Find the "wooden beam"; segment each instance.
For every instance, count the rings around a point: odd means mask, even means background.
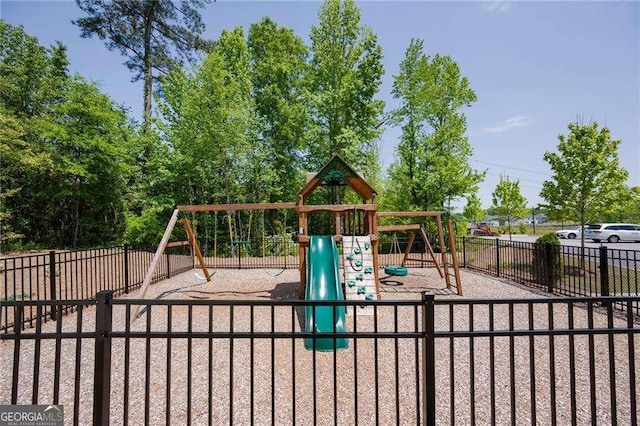
[[[167,243],[166,248],[177,247],[187,246],[190,245],[190,241],[174,241],[176,242],[171,242]]]
[[[302,213],[315,212],[323,211],[326,212],[339,212],[352,210],[365,211],[377,211],[377,204],[356,204],[354,205],[302,205],[298,206],[298,211]]]
[[[441,278],[444,278],[444,274],[443,270],[441,270],[432,247],[427,237],[425,230],[422,227],[421,230],[422,237],[426,245],[430,255],[436,267]],[[444,264],[443,267],[444,269]]]
[[[440,248],[440,252],[441,256],[440,256],[443,269],[444,276],[447,287],[449,290],[451,287],[450,276],[448,270],[446,259],[446,255],[445,253],[446,249],[445,242],[443,234],[443,228],[441,218],[439,214],[436,219]]]
[[[182,221],[184,227],[188,235],[191,244],[197,257],[207,282],[211,281],[211,277],[209,273],[204,260],[201,253],[194,233],[187,218],[183,218]]]
[[[179,210],[175,209],[166,228],[160,243],[158,246],[153,258],[150,266],[146,274],[142,284],[138,292],[137,299],[143,299],[155,271],[157,264],[163,253],[177,221]],[[140,309],[140,305],[137,305],[131,320],[133,322],[137,317]]]
[[[447,223],[447,227],[450,247],[454,272],[454,277],[455,277],[457,293],[459,296],[463,296],[463,290],[459,270],[459,266],[457,254],[456,250],[455,237],[453,231],[452,219],[448,219]]]
[[[405,225],[390,225],[378,226],[377,228],[378,232],[400,231],[413,230],[418,230],[422,227],[421,226],[420,224],[409,224]]]
[[[378,214],[379,217],[440,217],[442,212],[429,211],[403,212],[383,211],[379,211]]]
[[[184,212],[228,211],[245,210],[267,210],[288,209],[292,209],[296,208],[296,203],[246,203],[242,204],[224,204],[202,205],[181,205],[177,206],[177,210]]]

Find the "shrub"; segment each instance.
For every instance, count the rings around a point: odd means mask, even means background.
[[[556,281],[561,277],[562,271],[560,245],[560,241],[555,233],[547,233],[537,239],[534,245],[532,272],[535,281],[541,284],[547,285],[550,287],[554,286]]]

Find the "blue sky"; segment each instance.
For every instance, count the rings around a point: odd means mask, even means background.
[[[470,163],[474,168],[487,171],[487,177],[478,192],[486,208],[491,204],[491,194],[501,174],[520,181],[521,190],[532,206],[542,201],[539,196],[543,181],[551,176],[549,167],[543,160],[544,152],[556,150],[558,134],[567,132],[567,124],[578,119],[584,122],[595,121],[610,128],[614,139],[621,139],[620,154],[621,164],[630,172],[629,185],[640,185],[640,3],[635,1],[617,2],[494,2],[367,1],[357,3],[362,12],[362,23],[374,29],[383,48],[385,73],[379,96],[391,110],[397,103],[390,94],[394,75],[412,37],[424,39],[426,53],[449,55],[457,62],[478,96],[478,101],[466,110],[469,139],[475,152]],[[140,118],[142,109],[142,86],[133,82],[120,54],[108,51],[98,39],[82,39],[71,21],[82,15],[73,1],[0,1],[0,17],[11,24],[21,25],[46,46],[58,40],[67,46],[72,70],[100,84],[103,91],[130,110],[131,117]],[[218,0],[203,11],[207,37],[216,39],[222,29],[250,25],[268,14],[281,25],[290,27],[307,42],[311,26],[317,24],[318,1],[246,1]],[[383,165],[391,163],[400,131],[392,128],[385,132],[380,141]]]

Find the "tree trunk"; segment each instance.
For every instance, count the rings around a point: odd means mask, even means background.
[[[78,247],[79,229],[79,200],[76,200],[75,204],[74,219],[74,228],[72,246],[74,249]]]
[[[148,1],[146,4],[144,20],[144,110],[143,133],[147,134],[151,127],[152,105],[153,79],[151,56],[151,46],[152,26],[154,18],[154,1]]]

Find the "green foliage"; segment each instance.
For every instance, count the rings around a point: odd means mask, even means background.
[[[66,48],[59,44],[47,49],[38,45],[37,40],[25,34],[22,28],[0,23],[0,67],[3,71],[3,83],[0,87],[0,119],[3,125],[0,131],[0,147],[3,165],[0,216],[3,233],[2,242],[23,237],[26,243],[45,244],[49,246],[66,246],[93,245],[117,240],[123,229],[124,219],[123,195],[125,190],[122,176],[128,162],[125,146],[131,131],[124,112],[94,86],[79,77],[69,77],[67,70]]]
[[[555,233],[547,233],[538,238],[534,244],[532,271],[535,281],[542,284],[553,285],[562,275],[562,258],[560,250],[561,246],[559,238]]]
[[[448,210],[452,200],[473,192],[485,175],[471,169],[467,162],[473,151],[466,137],[466,117],[460,110],[465,106],[470,106],[477,98],[466,77],[462,77],[458,66],[450,57],[437,54],[432,58],[423,54],[423,40],[412,39],[400,67],[400,73],[394,77],[393,96],[401,101],[401,107],[393,112],[393,123],[402,126],[402,135],[396,151],[398,160],[390,166],[389,174],[395,185],[397,198],[395,204],[402,209]]]
[[[486,211],[482,208],[481,201],[478,196],[474,192],[467,197],[467,203],[463,210],[463,216],[469,221],[474,222],[478,222],[482,220],[486,215]]]
[[[270,17],[265,17],[258,23],[250,26],[248,39],[251,67],[252,94],[255,105],[255,113],[259,125],[258,142],[264,146],[264,160],[261,166],[267,165],[273,172],[273,180],[267,182],[265,194],[269,202],[288,201],[294,199],[297,191],[304,183],[302,171],[302,155],[311,118],[308,106],[308,98],[304,92],[304,79],[307,68],[307,48],[301,38],[295,35],[291,29],[278,26]]]
[[[544,158],[551,168],[553,175],[551,180],[545,181],[540,195],[547,201],[547,215],[553,219],[577,220],[579,225],[598,220],[611,211],[612,207],[625,202],[631,198],[625,195],[624,183],[629,173],[620,167],[618,155],[619,140],[612,140],[608,127],[599,129],[598,123],[583,125],[576,123],[569,123],[569,135],[559,135],[558,152],[546,152]],[[631,210],[639,205],[630,206]]]
[[[313,122],[308,149],[307,167],[311,170],[316,170],[329,159],[332,153],[337,153],[357,170],[366,170],[373,175],[380,173],[375,142],[381,131],[379,127],[384,107],[383,101],[375,98],[380,86],[383,73],[382,50],[372,30],[360,24],[360,11],[352,0],[327,0],[321,4],[319,14],[319,25],[311,27],[311,63],[307,77]]]
[[[192,60],[194,51],[211,49],[213,44],[199,37],[205,29],[198,10],[208,4],[210,0],[193,0],[176,3],[169,0],[140,1],[114,0],[107,2],[100,0],[76,0],[78,7],[88,15],[73,22],[81,28],[81,36],[88,38],[94,36],[104,40],[108,50],[118,50],[122,55],[127,57],[125,64],[134,74],[134,80],[144,79],[144,127],[148,132],[151,122],[151,104],[155,71],[166,73],[173,68],[182,64],[183,60]]]
[[[500,176],[500,180],[492,194],[492,205],[490,209],[490,213],[507,222],[508,231],[511,236],[511,222],[515,220],[524,218],[528,214],[527,201],[525,197],[521,194],[519,187],[519,181],[510,181],[508,177],[506,179]]]
[[[152,207],[144,210],[140,216],[134,215],[130,213],[126,215],[126,232],[123,239],[126,243],[152,247],[157,245],[161,239],[166,228],[168,219],[167,210],[160,207]]]
[[[163,80],[162,87],[165,98],[158,106],[164,119],[159,125],[163,138],[172,149],[173,161],[170,167],[175,184],[173,193],[177,203],[201,204],[258,201],[264,196],[266,184],[272,178],[273,170],[267,166],[268,158],[263,145],[253,143],[256,139],[256,125],[250,93],[251,85],[250,76],[249,53],[241,27],[229,32],[223,32],[216,47],[204,60],[202,65],[189,73],[181,69],[175,69]]]
[[[620,188],[620,192],[614,203],[610,204],[607,210],[600,215],[600,219],[604,222],[615,222],[640,223],[640,186],[626,186]]]
[[[560,240],[558,236],[554,233],[552,232],[553,233],[548,233],[541,236],[536,239],[535,244],[538,245],[543,245],[547,243],[549,243],[555,245],[561,245]]]

